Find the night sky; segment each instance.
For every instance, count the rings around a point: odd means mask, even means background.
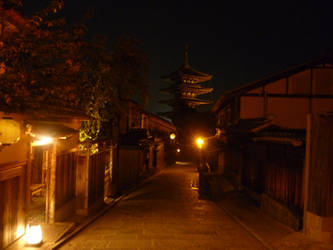
[[[151,69],[150,78],[152,86],[150,91],[152,98],[148,109],[154,113],[168,110],[168,106],[158,104],[158,100],[169,99],[169,95],[161,93],[159,89],[168,85],[160,79],[164,75],[173,72],[183,64],[185,42],[189,43],[189,57],[190,65],[196,69],[213,75],[213,79],[204,85],[215,88],[215,92],[204,96],[214,101],[225,91],[249,82],[254,81],[325,54],[333,48],[333,21],[332,6],[326,1],[298,4],[292,2],[268,1],[264,4],[256,4],[252,1],[227,1],[220,1],[220,6],[207,4],[194,5],[192,1],[185,1],[172,5],[161,4],[149,5],[141,1],[133,5],[112,1],[94,1],[82,0],[80,1],[65,1],[65,8],[67,15],[74,19],[83,14],[88,7],[94,7],[96,14],[89,27],[91,33],[101,33],[106,35],[111,39],[124,34],[136,37],[140,42],[151,60]]]

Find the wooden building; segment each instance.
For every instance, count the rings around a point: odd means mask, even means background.
[[[218,156],[218,172],[223,174],[236,188],[245,190],[261,204],[261,208],[273,216],[297,230],[302,228],[305,205],[305,200],[309,191],[307,186],[308,178],[304,171],[309,153],[306,146],[309,141],[307,134],[309,130],[309,116],[333,111],[333,71],[332,58],[324,57],[289,69],[224,93],[215,104],[212,110],[217,116],[217,136],[222,145]],[[333,226],[329,228],[333,232]]]
[[[114,128],[114,138],[117,138],[117,147],[115,150],[114,162],[111,180],[111,196],[117,196],[119,195],[130,186],[136,184],[140,179],[143,176],[149,172],[157,171],[167,165],[166,159],[171,150],[168,145],[170,140],[168,136],[172,133],[176,133],[176,128],[172,123],[159,116],[146,111],[142,106],[134,101],[129,100],[127,105],[128,111],[120,118],[119,126]]]
[[[0,112],[0,191],[1,195],[0,202],[0,247],[4,247],[24,234],[28,224],[52,223],[63,219],[70,214],[75,212],[75,187],[77,158],[79,141],[78,132],[82,119],[86,119],[81,114],[69,112],[69,110],[63,110],[59,113],[52,113],[50,108],[47,113],[40,110],[36,112],[14,113]],[[18,139],[12,140],[7,140],[14,135]]]

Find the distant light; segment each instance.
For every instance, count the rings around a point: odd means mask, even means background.
[[[202,137],[198,137],[196,140],[196,143],[199,149],[200,148],[201,149],[202,148],[204,143],[204,139]]]
[[[38,146],[47,145],[53,143],[53,138],[45,136],[40,136],[42,137],[38,137],[38,139],[34,141],[33,140],[32,146]]]
[[[177,148],[177,152],[179,153],[181,151],[180,148]]]
[[[171,133],[170,135],[170,139],[173,140],[176,138],[176,134],[175,133]]]
[[[24,241],[25,241],[27,245],[39,245],[42,241],[42,233],[41,226],[39,225],[30,225],[28,228],[26,233],[24,237]]]

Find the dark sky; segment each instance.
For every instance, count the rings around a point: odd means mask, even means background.
[[[199,70],[213,75],[213,79],[204,85],[215,88],[215,92],[206,96],[214,101],[225,91],[249,82],[260,79],[270,74],[275,73],[324,54],[333,47],[333,22],[332,5],[325,1],[313,1],[309,3],[305,1],[301,4],[279,1],[266,1],[266,4],[249,1],[219,1],[220,5],[210,5],[206,2],[196,6],[192,1],[179,1],[176,5],[167,4],[144,5],[144,1],[136,1],[137,5],[132,5],[110,0],[90,1],[86,0],[76,1],[66,0],[64,9],[74,17],[81,15],[89,6],[96,8],[96,15],[90,26],[91,32],[103,33],[112,39],[123,34],[132,35],[138,39],[151,59],[151,70],[150,79],[152,84],[151,91],[152,99],[148,108],[152,112],[166,111],[168,107],[157,102],[161,99],[168,99],[168,95],[160,93],[159,89],[168,85],[160,79],[161,76],[174,71],[183,64],[184,48],[185,42],[189,43],[189,53],[190,65]]]

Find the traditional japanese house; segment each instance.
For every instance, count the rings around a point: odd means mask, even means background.
[[[306,156],[306,145],[308,141],[306,134],[309,129],[308,116],[316,114],[328,112],[333,110],[333,69],[331,57],[324,57],[289,69],[224,93],[215,104],[212,110],[217,116],[217,136],[223,145],[219,153],[218,171],[224,175],[236,188],[245,190],[260,203],[262,208],[273,216],[296,229],[302,229],[304,200],[308,191],[303,181],[305,177],[304,169]]]
[[[127,106],[127,111],[121,118],[119,122],[119,126],[115,128],[115,137],[118,142],[116,160],[112,174],[112,179],[111,196],[118,196],[123,190],[136,183],[144,175],[151,171],[158,171],[159,168],[163,168],[166,164],[166,158],[169,151],[168,144],[169,140],[169,135],[176,132],[175,125],[159,116],[146,111],[141,105],[134,101],[128,99]]]
[[[75,212],[75,192],[77,163],[79,146],[79,133],[80,123],[83,119],[87,119],[83,114],[66,109],[62,109],[49,107],[46,111],[41,110],[37,112],[29,111],[24,113],[14,113],[0,112],[0,228],[0,247],[6,246],[25,233],[27,224],[34,224],[51,223],[62,220]]]
[[[81,121],[87,118],[79,111],[57,105],[43,105],[39,109],[28,107],[24,110],[8,108],[8,98],[13,103],[22,103],[21,99],[9,98],[3,95],[0,107],[0,235],[0,248],[5,247],[16,239],[23,235],[29,223],[52,223],[62,219],[75,210],[75,187],[78,144],[78,131]],[[0,25],[0,41],[8,38],[13,34],[29,27],[29,21],[14,10],[0,7],[1,20]],[[6,67],[5,63],[0,63],[0,76],[6,72]],[[1,46],[6,46],[1,41]]]

